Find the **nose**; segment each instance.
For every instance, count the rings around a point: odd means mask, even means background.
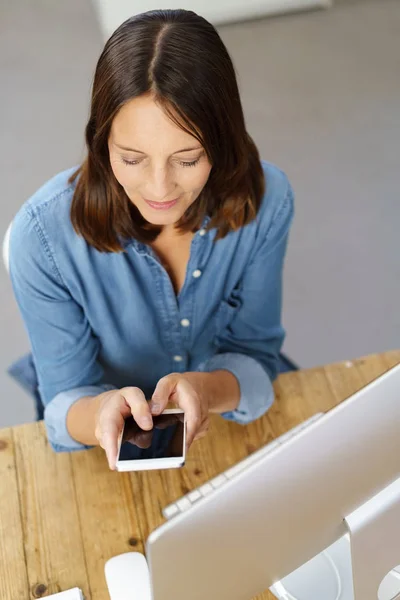
[[[148,179],[146,189],[146,199],[148,200],[161,202],[165,199],[172,200],[171,194],[176,186],[167,167],[159,166],[155,166],[148,175]]]

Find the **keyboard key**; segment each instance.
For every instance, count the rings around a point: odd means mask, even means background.
[[[246,468],[248,464],[245,459],[232,467],[225,471],[225,475],[230,479],[234,477]]]
[[[172,504],[163,509],[163,514],[166,519],[169,519],[178,514],[179,510],[176,504]]]
[[[188,499],[193,503],[202,498],[202,496],[200,492],[196,489],[197,490],[194,490],[187,495]]]
[[[222,485],[227,481],[227,479],[224,474],[220,474],[222,475],[219,475],[210,481],[210,484],[216,489],[220,487]]]
[[[190,508],[191,508],[192,504],[186,496],[184,496],[176,502],[177,505],[180,511],[182,512]]]
[[[214,489],[210,483],[206,483],[199,488],[199,491],[204,495],[202,496],[206,496],[208,495],[214,491]]]

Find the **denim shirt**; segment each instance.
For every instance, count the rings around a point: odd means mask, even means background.
[[[283,264],[289,230],[293,215],[293,194],[286,175],[273,165],[263,162],[266,190],[259,213],[253,222],[215,242],[216,229],[206,229],[210,219],[206,217],[200,230],[194,235],[184,285],[177,296],[169,276],[151,247],[134,239],[127,240],[121,253],[99,252],[74,231],[70,218],[70,207],[75,185],[67,182],[74,168],[58,174],[37,191],[21,208],[13,223],[10,242],[10,274],[14,291],[30,340],[49,440],[55,451],[68,451],[86,448],[70,436],[66,426],[66,416],[71,405],[81,397],[98,394],[114,388],[138,386],[149,399],[159,379],[172,372],[228,370],[237,378],[240,388],[240,402],[236,410],[224,413],[222,417],[245,424],[263,415],[273,402],[272,382],[277,374],[279,353],[285,336],[281,318]]]

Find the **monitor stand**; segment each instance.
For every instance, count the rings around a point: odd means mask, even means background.
[[[270,590],[278,600],[351,600],[400,600],[400,545],[400,478],[344,518],[348,533],[334,544],[283,579],[272,586]]]

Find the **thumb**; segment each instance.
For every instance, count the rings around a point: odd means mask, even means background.
[[[116,466],[118,437],[120,432],[117,423],[110,423],[103,433],[101,443],[100,445],[102,446],[106,453],[110,469],[115,470]]]
[[[152,398],[149,404],[150,409],[152,413],[156,415],[162,413],[165,409],[168,403],[170,397],[174,391],[176,387],[177,380],[176,376],[172,375],[167,375],[159,380],[153,393]]]

